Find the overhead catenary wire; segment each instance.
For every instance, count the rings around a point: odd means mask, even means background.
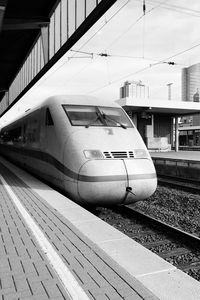
[[[118,55],[113,55],[105,53],[96,53],[81,51],[79,51],[71,49],[71,51],[75,51],[77,53],[83,53],[87,55],[89,55],[84,57],[85,58],[90,59],[90,62],[82,67],[73,77],[72,75],[68,81],[68,83],[78,76],[93,63],[93,61],[95,58],[95,56],[99,57],[112,58],[112,57],[117,58],[115,57],[119,58],[138,59],[154,61],[157,63],[159,61],[154,59],[141,57],[128,56]],[[107,75],[109,83],[110,85],[111,83],[110,74],[110,70],[109,66],[108,59],[106,61]],[[174,65],[177,63],[171,62],[162,62],[170,65]],[[80,56],[76,56],[78,57],[72,57],[75,58],[84,58]]]
[[[188,15],[195,17],[200,17],[200,10],[197,10],[182,6],[174,5],[175,4],[170,4],[166,3],[169,1],[163,2],[162,2],[154,0],[146,0],[147,2],[145,3],[160,4],[161,4],[162,8],[169,10],[172,10],[177,12],[180,13]],[[135,0],[133,1],[139,2],[143,1],[141,0]]]
[[[100,87],[88,92],[87,94],[92,94],[100,90],[105,88],[110,85],[114,84],[124,79],[129,77],[143,72],[151,68],[156,66],[157,65],[164,63],[168,60],[183,54],[191,50],[200,46],[200,42],[199,44],[193,46],[177,53],[160,61],[156,63],[145,67],[134,72],[129,73],[117,79],[112,81],[110,84],[106,84],[101,87]],[[170,65],[175,65],[175,63],[170,61],[167,63]]]
[[[74,52],[89,55],[83,58],[93,58],[96,56],[107,57],[123,58],[136,59],[138,60],[139,59],[151,61],[155,61],[155,63],[153,64],[151,64],[151,66],[155,64],[160,64],[162,63],[172,65],[177,65],[179,64],[172,61],[161,61],[157,59],[146,58],[142,56],[129,56],[113,54],[108,54],[105,50],[105,52],[98,53],[92,52],[80,51],[72,49],[70,51]],[[80,57],[82,56],[78,56],[74,58],[82,58],[84,57]]]
[[[143,7],[143,12],[141,16],[139,17],[125,30],[110,44],[109,45],[106,49],[107,51],[110,48],[123,37],[137,24],[140,20],[144,18],[144,16],[145,16],[150,13],[155,9],[156,9],[162,5],[162,3],[166,2],[166,0],[157,5],[146,11],[146,4],[145,7],[145,15],[144,13],[144,9]]]
[[[167,60],[169,60],[173,58],[183,54],[192,50],[193,49],[194,49],[200,46],[200,43],[197,44],[191,47],[181,51],[171,56],[166,58],[167,59],[161,60],[156,64],[160,64]]]
[[[113,58],[111,57],[118,58],[139,59],[150,61],[155,61],[155,63],[154,64],[150,64],[147,68],[160,64],[177,65],[184,65],[182,64],[176,63],[172,61],[159,61],[155,59],[149,58],[140,57],[128,56],[118,55],[114,54],[102,53],[97,53],[82,51],[75,50],[71,49],[70,51],[78,53],[80,53],[88,55],[88,56],[83,57],[91,60],[90,61],[89,63],[85,65],[73,76],[67,81],[70,82],[76,77],[79,75],[92,64],[94,59],[95,59],[95,56],[100,57]],[[108,60],[106,60],[107,75],[109,83],[107,86],[113,83],[111,81],[110,78],[110,70],[108,62]],[[78,57],[71,57],[74,58],[84,58],[80,56]]]

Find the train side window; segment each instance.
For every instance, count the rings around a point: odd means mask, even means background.
[[[10,136],[8,131],[2,131],[2,133],[1,138],[4,143],[5,141],[5,143],[10,141]]]
[[[15,143],[21,142],[22,140],[22,132],[21,134],[22,129],[20,125],[19,127],[13,128],[10,133],[12,141]]]
[[[8,143],[20,143],[22,141],[21,126],[13,128],[12,128],[5,131],[3,131],[2,138],[3,142]]]
[[[46,109],[46,110],[45,125],[48,126],[53,126],[54,124],[51,114],[49,108]]]

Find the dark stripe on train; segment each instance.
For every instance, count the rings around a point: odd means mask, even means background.
[[[19,148],[14,146],[4,145],[0,144],[0,148],[1,146],[0,153],[1,151],[5,154],[5,150],[8,153],[10,150],[14,153],[18,153],[25,156],[35,158],[48,163],[53,166],[62,173],[67,176],[75,180],[83,181],[88,182],[96,182],[117,181],[122,181],[127,180],[127,175],[119,175],[97,176],[93,176],[81,175],[71,170],[65,166],[55,158],[51,155],[45,152],[38,150],[23,148]],[[152,173],[148,174],[133,174],[129,175],[129,180],[151,179],[156,178],[156,174],[155,173]],[[4,152],[3,149],[1,148],[5,148]]]

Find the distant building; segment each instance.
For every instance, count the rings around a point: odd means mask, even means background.
[[[200,102],[200,63],[191,66],[187,68],[183,68],[182,71],[182,101]],[[194,115],[196,116],[191,116],[185,117],[181,119],[183,127],[184,126],[199,126],[200,124],[200,115]]]
[[[193,149],[200,146],[200,113],[195,115],[182,117],[181,119],[179,131],[179,139],[180,145],[183,149],[188,147],[192,149]],[[182,101],[199,102],[199,110],[200,108],[200,63],[191,66],[187,68],[183,68],[182,71]]]
[[[126,81],[122,87],[120,89],[120,99],[124,98],[129,97],[137,99],[148,99],[149,97],[149,87],[144,85],[142,82],[143,81]]]
[[[198,63],[187,68],[183,68],[182,71],[182,101],[188,101],[199,102],[200,100],[199,89],[200,91],[200,63]]]

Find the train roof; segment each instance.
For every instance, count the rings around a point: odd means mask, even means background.
[[[88,105],[99,106],[116,107],[120,107],[120,105],[114,102],[110,101],[106,99],[99,99],[95,97],[91,96],[81,95],[55,95],[50,97],[49,97],[40,102],[38,105],[26,110],[23,114],[19,116],[15,119],[10,122],[11,123],[8,122],[5,126],[1,126],[1,128],[0,129],[8,127],[19,120],[24,118],[30,114],[31,114],[41,108],[47,106],[52,106],[65,104],[78,105]]]
[[[108,99],[100,99],[92,96],[82,95],[56,95],[48,98],[41,103],[40,106],[50,105],[52,104],[53,105],[57,103],[60,104],[66,104],[85,105],[106,106],[111,107],[109,106],[119,107],[119,105],[113,101],[109,101]]]

